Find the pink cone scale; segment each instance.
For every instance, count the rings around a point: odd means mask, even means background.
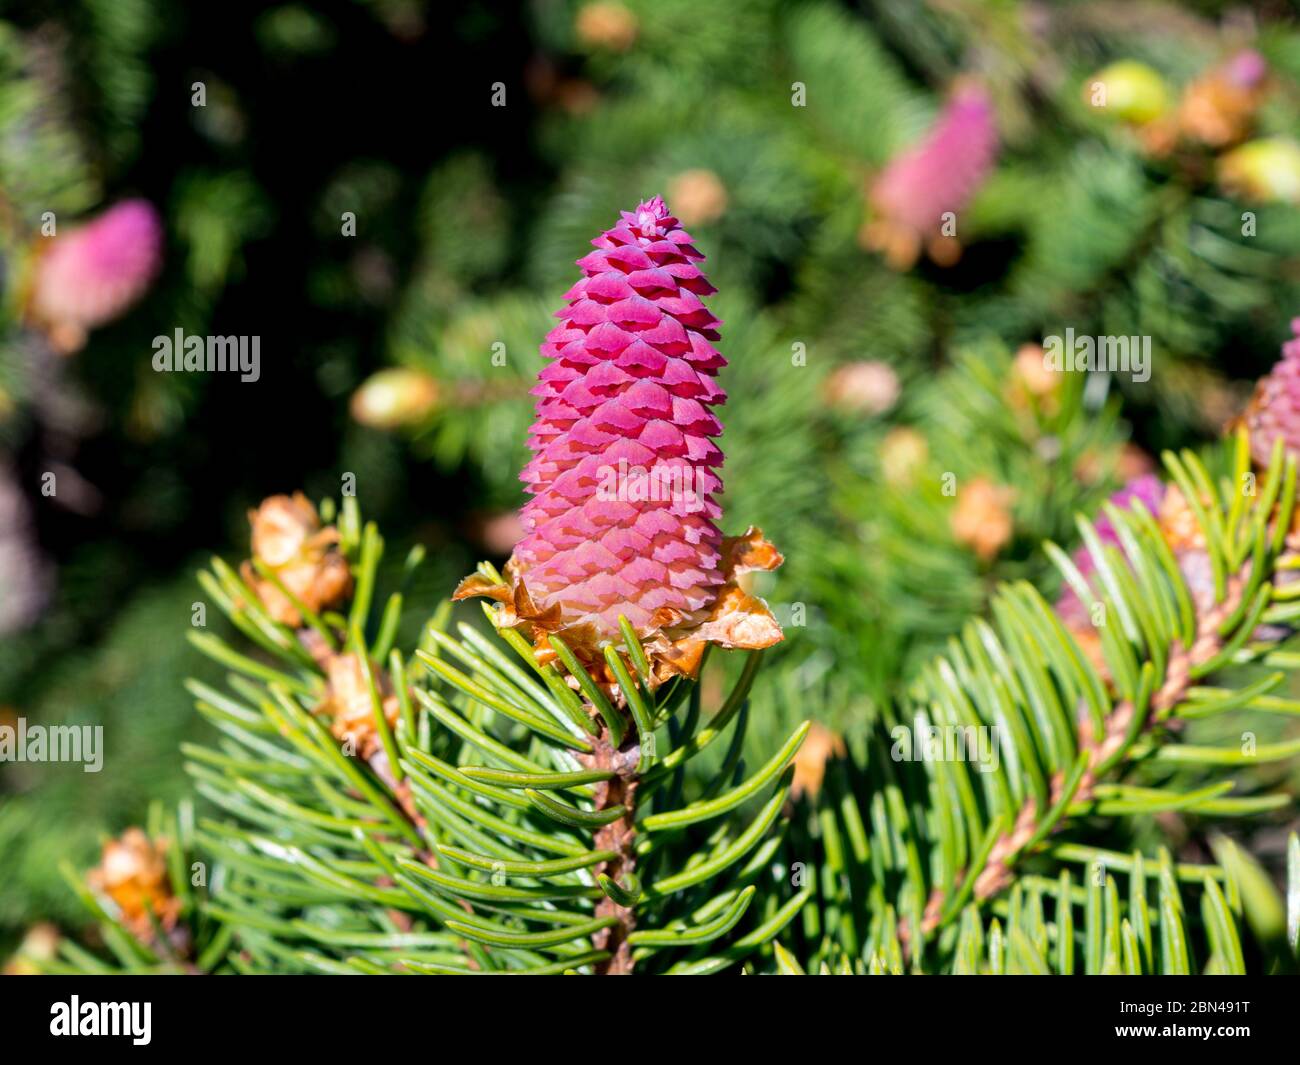
[[[156,210],[145,200],[133,199],[116,204],[91,221],[52,239],[37,263],[30,305],[35,316],[44,322],[90,331],[120,316],[145,293],[161,266],[162,228]]]
[[[1288,453],[1300,460],[1300,316],[1291,321],[1293,337],[1283,345],[1281,359],[1266,376],[1260,379],[1245,415],[1245,421],[1249,431],[1252,456],[1256,464],[1262,467],[1268,466],[1275,442],[1280,436]]]
[[[513,552],[517,569],[539,611],[557,610],[563,626],[592,625],[598,635],[616,636],[620,614],[642,633],[675,613],[688,622],[710,607],[723,583],[718,472],[724,457],[714,441],[722,427],[712,409],[726,400],[714,377],[725,362],[714,346],[720,324],[701,299],[715,292],[698,265],[704,258],[659,196],[623,213],[616,225],[592,241],[595,250],[577,262],[584,276],[564,295],[567,303],[540,350],[547,363],[533,392],[538,401],[529,444],[533,456],[520,475],[531,498],[520,513],[526,535]]]

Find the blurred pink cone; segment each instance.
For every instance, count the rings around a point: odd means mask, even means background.
[[[159,271],[162,254],[162,225],[155,209],[144,200],[134,199],[119,203],[87,223],[52,238],[37,260],[29,306],[31,315],[51,332],[52,338],[60,349],[71,352],[84,344],[86,333],[119,317],[143,295]]]
[[[969,84],[958,91],[946,106],[932,130],[918,143],[893,159],[875,181],[868,196],[874,217],[863,230],[863,241],[868,248],[882,252],[891,266],[897,269],[910,269],[924,248],[939,265],[951,265],[961,254],[955,235],[944,231],[945,214],[963,210],[991,172],[997,154],[997,135],[991,103],[983,89]]]

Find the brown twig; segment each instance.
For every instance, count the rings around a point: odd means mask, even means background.
[[[616,852],[617,857],[594,867],[594,874],[606,874],[617,883],[626,883],[626,877],[635,872],[635,801],[639,783],[636,773],[640,752],[635,733],[631,733],[621,749],[614,749],[603,731],[596,742],[594,753],[579,759],[591,768],[611,771],[616,775],[597,785],[594,793],[595,809],[600,810],[622,805],[626,810],[619,819],[601,827],[594,834],[594,848]],[[595,966],[598,975],[631,975],[633,968],[631,946],[627,938],[635,926],[635,911],[606,896],[596,906],[596,917],[615,916],[617,923],[596,933],[592,938],[595,948],[611,952],[609,957]]]

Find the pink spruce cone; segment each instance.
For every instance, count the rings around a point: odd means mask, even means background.
[[[152,282],[161,266],[162,228],[156,210],[145,200],[131,199],[115,205],[90,222],[52,239],[36,263],[30,306],[34,318],[63,334],[73,349],[84,342],[85,333],[120,316],[142,296]]]
[[[596,250],[578,262],[585,275],[565,296],[569,303],[541,350],[552,362],[540,373],[530,447],[535,456],[520,475],[533,499],[521,511],[526,534],[514,554],[540,608],[556,605],[574,623],[590,622],[606,635],[617,634],[619,613],[640,628],[663,606],[690,614],[710,604],[723,580],[720,570],[721,533],[716,525],[722,454],[710,438],[721,434],[721,424],[709,408],[726,400],[714,377],[725,362],[710,342],[719,339],[719,322],[699,299],[716,291],[695,264],[703,259],[659,198],[654,198],[595,241]]]
[[[723,428],[711,409],[727,398],[714,377],[725,361],[714,347],[720,323],[700,299],[716,291],[696,265],[704,258],[658,196],[623,214],[620,222],[592,242],[597,249],[578,261],[584,276],[565,296],[568,303],[540,350],[549,363],[539,374],[535,423],[529,443],[533,456],[520,475],[531,498],[520,513],[525,534],[506,569],[513,585],[510,594],[470,577],[457,595],[488,594],[508,604],[514,614],[503,623],[527,622],[542,632],[560,632],[579,644],[619,638],[619,616],[625,616],[642,638],[664,636],[660,649],[670,660],[683,638],[697,651],[707,641],[733,646],[766,646],[781,637],[767,607],[740,591],[734,579],[748,569],[774,568],[781,556],[752,529],[742,538],[726,539],[718,529],[721,453],[713,440]]]
[[[963,210],[991,172],[997,155],[997,135],[991,103],[983,89],[970,83],[956,92],[929,133],[919,143],[894,158],[874,182],[869,197],[875,217],[863,232],[868,247],[883,252],[892,267],[905,270],[915,262],[923,246],[933,260],[948,266],[961,254],[956,238],[942,234],[943,214]]]
[[[1259,467],[1268,467],[1275,441],[1280,437],[1287,451],[1300,462],[1300,316],[1290,322],[1294,337],[1283,345],[1281,358],[1269,373],[1259,380],[1243,418],[1249,432],[1252,458]]]

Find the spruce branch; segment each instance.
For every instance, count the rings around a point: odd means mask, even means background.
[[[796,825],[792,857],[806,847],[829,864],[819,888],[822,937],[834,933],[851,957],[869,958],[883,926],[895,929],[904,965],[922,969],[951,959],[951,929],[969,907],[998,909],[1047,863],[1099,859],[1110,869],[1127,858],[1079,847],[1084,818],[1174,811],[1200,817],[1264,816],[1286,803],[1286,795],[1231,796],[1231,779],[1150,787],[1125,779],[1147,767],[1256,764],[1300,754],[1297,741],[1263,744],[1250,751],[1190,744],[1180,738],[1188,722],[1267,705],[1292,660],[1279,646],[1288,634],[1296,464],[1279,441],[1258,477],[1250,473],[1250,439],[1243,428],[1224,451],[1218,478],[1192,453],[1165,456],[1171,479],[1152,504],[1130,491],[1126,507],[1107,505],[1097,522],[1079,518],[1082,547],[1072,558],[1049,543],[1048,550],[1068,589],[1055,607],[1027,582],[1005,583],[991,599],[989,620],[973,620],[924,671],[901,706],[887,709],[868,742],[861,771],[848,759],[832,759],[825,769],[827,796]],[[981,731],[992,734],[996,762],[924,755],[927,734],[959,734],[972,744]],[[1238,969],[1211,890],[1202,921],[1220,930],[1214,965]],[[1174,867],[1174,876],[1197,884],[1224,875],[1210,867]]]
[[[1057,877],[1027,876],[1014,884],[1004,899],[983,909],[975,903],[965,905],[932,958],[918,963],[904,925],[889,908],[874,928],[861,956],[853,959],[840,947],[822,952],[814,966],[820,975],[901,974],[909,971],[969,975],[1132,975],[1245,974],[1246,966],[1242,943],[1246,931],[1240,883],[1221,868],[1203,867],[1191,884],[1181,882],[1170,855],[1163,849],[1151,865],[1139,853],[1086,855],[1082,884],[1067,865]],[[777,973],[802,976],[809,970],[784,946],[777,951]],[[1117,875],[1127,877],[1127,892]]]
[[[793,761],[808,730],[805,722],[757,771],[747,774],[742,752],[759,652],[780,635],[764,603],[741,591],[736,579],[748,569],[773,568],[781,559],[756,531],[725,539],[705,520],[680,520],[653,503],[641,512],[660,528],[653,553],[682,560],[663,523],[672,521],[718,572],[695,571],[699,589],[676,582],[659,593],[643,561],[640,593],[618,617],[604,587],[598,633],[587,618],[566,617],[567,585],[552,606],[531,571],[511,566],[508,581],[485,562],[456,595],[484,595],[491,636],[438,610],[411,655],[395,645],[402,590],[378,597],[384,540],[349,496],[331,526],[299,495],[268,499],[252,514],[253,558],[237,570],[217,559],[199,581],[250,647],[235,648],[213,633],[192,634],[192,643],[231,671],[225,691],[192,682],[198,708],[222,733],[219,748],[187,747],[187,770],[220,816],[201,819],[195,838],[221,865],[220,887],[203,911],[230,929],[241,949],[229,962],[237,971],[579,972],[722,971],[760,951],[793,920],[810,893],[789,887],[774,862]],[[721,706],[708,716],[697,679],[712,644],[752,649]],[[678,406],[685,424],[706,428],[700,407]],[[673,225],[671,217],[651,211],[636,218],[639,226]],[[715,770],[708,749],[726,735],[729,748]],[[682,299],[681,312],[703,326],[699,304]],[[645,270],[652,289],[672,275]],[[660,250],[681,257],[681,240]],[[630,528],[622,551],[636,553]]]
[[[186,801],[170,813],[155,802],[150,805],[145,826],[129,828],[120,838],[104,841],[102,863],[83,876],[64,860],[58,870],[96,925],[98,936],[110,957],[101,957],[67,937],[58,937],[52,948],[25,959],[35,971],[53,974],[160,974],[191,975],[225,971],[234,932],[207,911],[207,867],[196,859],[194,806]]]
[[[1149,756],[1180,729],[1184,710],[1195,716],[1208,708],[1191,696],[1194,681],[1238,661],[1261,657],[1270,641],[1245,649],[1260,623],[1272,592],[1271,574],[1283,557],[1295,496],[1295,465],[1278,446],[1258,497],[1243,504],[1238,481],[1226,481],[1211,495],[1209,474],[1194,455],[1165,456],[1176,486],[1182,486],[1196,529],[1178,563],[1151,515],[1137,509],[1127,515],[1111,507],[1108,517],[1121,534],[1126,553],[1102,545],[1091,522],[1079,521],[1096,574],[1090,584],[1058,549],[1049,550],[1087,608],[1101,608],[1110,624],[1103,630],[1101,669],[1085,661],[1073,634],[1046,655],[1062,694],[1089,692],[1077,697],[1078,730],[1054,751],[1026,749],[1024,758],[1047,763],[1012,815],[1011,826],[999,835],[974,880],[975,898],[989,898],[1010,884],[1016,858],[1068,822],[1071,811],[1088,808],[1100,776],[1125,761]],[[1030,626],[1052,620],[1030,589],[1007,589],[993,604],[1003,638],[986,631],[981,638],[994,657],[1031,650],[1036,642]],[[1021,665],[1004,673],[1007,693],[1027,730],[1059,728],[1050,716],[1067,710],[1070,702],[1042,687],[1045,676]],[[953,675],[973,676],[975,640],[966,640],[966,655],[954,649],[950,660],[929,673],[922,695],[940,703]],[[1194,595],[1180,566],[1195,573],[1208,560],[1214,587]],[[1234,470],[1245,466],[1249,444],[1244,432],[1237,436]],[[930,906],[923,929],[937,928],[941,907]]]
[[[197,789],[228,816],[200,821],[198,839],[224,868],[223,889],[206,909],[232,928],[252,968],[328,971],[405,968],[411,971],[589,971],[609,974],[685,966],[697,971],[729,967],[767,943],[794,918],[807,893],[777,894],[764,838],[781,810],[802,731],[759,771],[745,779],[742,760],[727,758],[728,779],[705,785],[688,778],[686,766],[734,724],[732,752],[740,751],[752,665],[706,727],[696,684],[690,686],[688,723],[675,721],[688,692],[674,683],[649,692],[638,679],[649,657],[632,632],[625,647],[605,651],[619,684],[603,692],[574,658],[575,689],[511,632],[499,643],[462,623],[458,637],[434,627],[411,662],[385,676],[373,666],[367,674],[373,723],[382,721],[380,688],[405,673],[408,696],[389,729],[398,761],[390,763],[384,743],[340,745],[327,720],[339,710],[321,665],[306,666],[284,649],[285,673],[231,651],[214,636],[201,646],[249,678],[231,677],[232,695],[194,684],[200,708],[226,735],[221,751],[187,750]],[[766,793],[766,802],[748,825],[692,831]],[[768,900],[747,931],[731,937],[758,900],[760,887]],[[324,928],[338,922],[357,931],[335,943]],[[241,618],[251,607],[228,597],[220,604]],[[662,759],[652,755],[669,731],[675,732]],[[348,653],[362,656],[358,629]],[[726,937],[730,942],[718,953],[708,948]]]

